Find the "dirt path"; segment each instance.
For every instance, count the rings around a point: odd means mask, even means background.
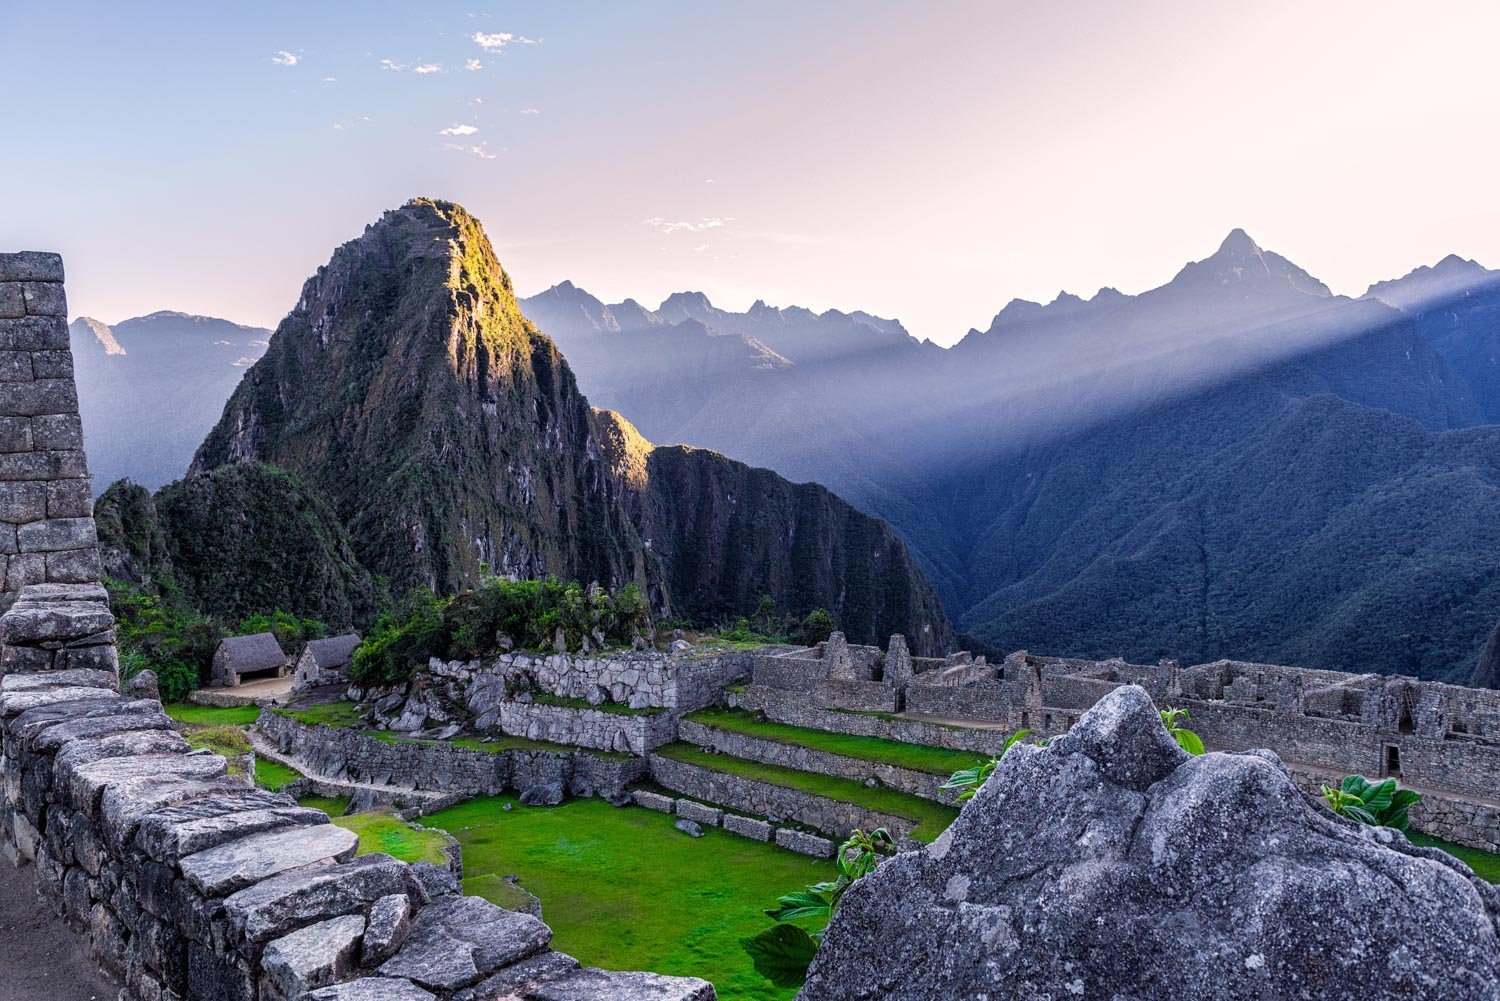
[[[114,1001],[120,987],[101,972],[88,956],[83,937],[73,932],[38,896],[33,868],[18,869],[0,857],[0,1001]]]

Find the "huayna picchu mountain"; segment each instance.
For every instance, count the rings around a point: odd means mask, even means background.
[[[182,497],[226,495],[192,485],[236,465],[258,465],[288,472],[285,483],[332,510],[362,568],[396,592],[420,583],[450,593],[484,573],[643,585],[661,614],[698,620],[749,614],[764,593],[790,614],[827,607],[851,638],[870,643],[901,631],[926,652],[949,646],[953,636],[936,595],[890,528],[815,484],[795,484],[705,450],[652,446],[621,417],[591,408],[557,347],[520,313],[511,285],[478,221],[454,203],[419,199],[386,214],[319,269],[272,337],[264,357],[249,369],[195,456],[186,481],[163,490],[175,512],[161,525],[177,578],[190,576],[175,529],[188,521]],[[245,510],[217,507],[226,537],[259,516],[263,501]],[[257,497],[280,479],[259,477],[230,496]],[[212,573],[216,594],[232,593],[233,565]],[[195,535],[205,531],[201,511],[194,520]],[[343,543],[330,536],[330,559]],[[309,547],[295,558],[315,559]]]

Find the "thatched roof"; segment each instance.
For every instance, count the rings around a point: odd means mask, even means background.
[[[330,670],[345,667],[351,662],[353,652],[361,642],[361,638],[356,632],[343,635],[310,641],[306,646],[304,656],[310,656],[314,664],[321,670]]]
[[[221,660],[232,672],[241,673],[268,670],[286,665],[287,657],[271,632],[265,632],[246,636],[227,637],[221,641],[215,655],[215,661]]]

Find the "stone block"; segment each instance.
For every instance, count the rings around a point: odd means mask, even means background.
[[[55,668],[60,671],[89,671],[104,672],[118,680],[118,648],[110,643],[101,645],[79,648],[66,648],[57,652]]]
[[[284,999],[300,999],[310,990],[330,984],[347,976],[357,964],[360,944],[365,928],[365,919],[358,915],[346,915],[325,920],[297,930],[270,943],[266,948],[261,961],[263,981],[269,981]],[[263,987],[262,998],[268,996]]]
[[[217,1001],[256,1001],[255,978],[238,958],[232,954],[224,954],[196,942],[190,942],[188,950],[188,974],[187,997],[194,999],[213,999]]]
[[[407,939],[397,954],[377,969],[382,975],[408,979],[427,989],[452,990],[468,986],[498,968],[539,953],[549,945],[551,930],[537,918],[505,910],[478,897],[455,896],[438,899],[419,911]]]
[[[67,801],[77,810],[93,815],[105,790],[113,785],[137,779],[145,786],[151,783],[165,783],[171,779],[209,780],[223,777],[226,772],[224,760],[216,755],[163,754],[112,758],[87,763],[72,769],[60,770],[53,782],[67,791]]]
[[[5,590],[10,591],[41,583],[46,580],[46,565],[45,554],[27,554],[4,557],[6,565]]]
[[[65,316],[28,316],[14,319],[0,319],[0,350],[57,350],[69,347],[69,336]]]
[[[92,518],[92,502],[90,481],[82,479],[75,479],[54,482],[46,484],[46,496],[47,518]]]
[[[78,450],[38,450],[40,451],[0,454],[0,482],[61,480],[87,478],[87,468],[84,453]]]
[[[30,420],[23,417],[2,417],[0,421],[0,453],[9,453],[30,451],[34,448]]]
[[[774,830],[773,826],[767,821],[731,814],[726,814],[723,819],[722,824],[723,829],[732,833],[755,840],[763,842],[770,841]]]
[[[0,319],[18,318],[25,315],[25,306],[21,283],[14,282],[0,282]]]
[[[232,939],[253,943],[268,941],[312,921],[365,910],[368,905],[385,896],[402,892],[414,903],[426,902],[408,865],[384,855],[373,854],[358,857],[344,864],[284,873],[232,894],[224,902],[224,914]]]
[[[361,961],[365,966],[376,967],[388,959],[401,947],[410,931],[411,905],[406,895],[396,894],[379,899],[369,910],[363,943]]]
[[[47,379],[73,378],[75,373],[71,351],[63,350],[36,351],[32,355],[32,371],[35,378]]]
[[[74,518],[48,518],[19,526],[17,533],[20,552],[53,552],[79,549],[98,545],[94,520],[90,517]]]
[[[12,523],[24,523],[38,520],[46,516],[47,489],[46,483],[26,482],[0,482],[0,521]]]
[[[775,844],[794,852],[819,858],[828,858],[834,855],[834,845],[832,841],[812,834],[791,829],[784,828],[776,831]]]
[[[105,604],[93,601],[34,603],[28,601],[24,590],[20,599],[4,616],[0,616],[0,642],[11,644],[33,644],[48,641],[63,641],[76,639],[112,628],[115,620]]]
[[[61,256],[57,253],[34,251],[20,251],[9,253],[0,253],[0,281],[9,282],[55,282],[60,283],[64,281],[64,270]]]
[[[75,385],[72,379],[46,379],[27,382],[17,382],[7,387],[7,391],[0,397],[0,415],[25,416],[77,413],[78,405]]]
[[[632,799],[635,804],[655,811],[673,814],[676,802],[675,798],[644,790],[636,790],[631,792]]]
[[[31,352],[22,350],[0,351],[0,383],[13,383],[34,381]]]
[[[714,987],[706,981],[695,978],[671,977],[652,973],[608,971],[590,968],[540,985],[524,995],[530,1001],[713,1001],[716,996]]]
[[[218,845],[180,860],[179,867],[190,885],[206,896],[213,897],[223,896],[288,870],[325,861],[346,861],[353,856],[358,846],[358,837],[352,832],[331,824],[301,826],[257,833]]]
[[[50,552],[45,554],[45,569],[46,579],[51,582],[72,583],[84,583],[96,581],[102,576],[102,566],[97,548],[92,547],[62,552]]]
[[[57,281],[42,281],[40,282],[26,282],[22,284],[23,297],[27,315],[33,315],[66,317],[67,313],[65,290],[64,285]]]
[[[435,994],[417,987],[408,980],[368,977],[316,990],[306,996],[306,1001],[438,1001]]]
[[[709,806],[687,799],[677,799],[675,814],[683,818],[705,826],[719,826],[724,814],[722,809]]]
[[[34,416],[31,420],[34,446],[37,450],[81,450],[84,446],[81,418],[75,413],[59,413]],[[45,377],[38,375],[39,380]]]
[[[0,675],[41,673],[53,671],[55,655],[54,651],[33,647],[7,645],[0,649]]]

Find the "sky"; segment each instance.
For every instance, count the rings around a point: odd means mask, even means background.
[[[418,195],[457,200],[480,218],[521,295],[569,278],[609,302],[631,296],[652,307],[673,290],[703,290],[718,305],[741,310],[755,300],[895,315],[916,335],[949,345],[1016,297],[1048,302],[1061,288],[1086,296],[1105,284],[1132,293],[1161,284],[1237,226],[1347,295],[1452,253],[1500,266],[1500,137],[1494,116],[1500,104],[1500,5],[1488,0],[1014,2],[496,3],[82,3],[0,0],[0,92],[8,97],[0,141],[0,249],[52,249],[65,254],[71,312],[110,321],[170,308],[272,327],[294,305],[303,280],[384,211]]]

